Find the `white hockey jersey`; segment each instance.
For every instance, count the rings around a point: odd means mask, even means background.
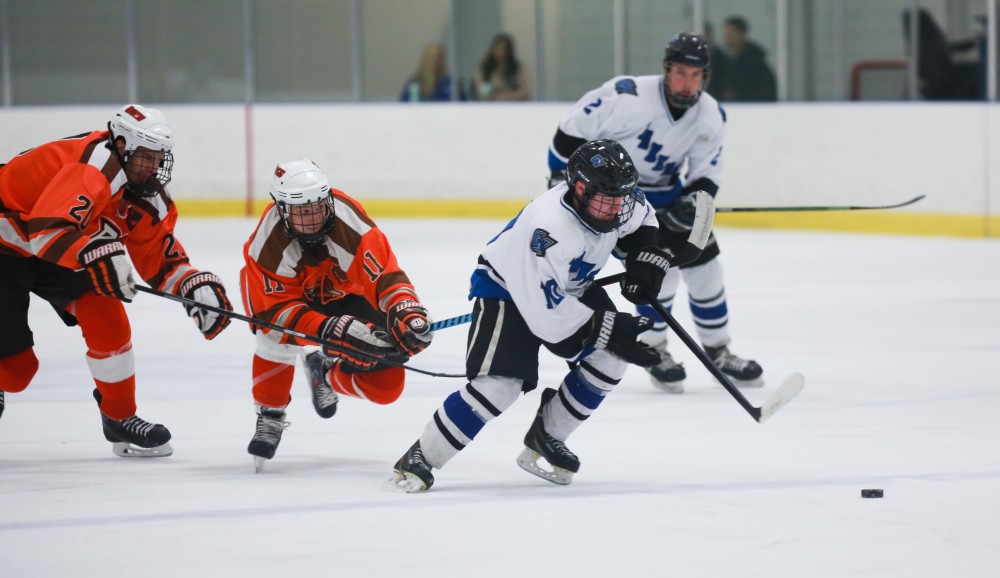
[[[472,277],[470,298],[488,297],[512,300],[534,334],[544,341],[555,343],[566,339],[591,319],[594,311],[577,300],[592,283],[609,258],[621,238],[633,233],[643,226],[656,227],[657,223],[652,206],[640,196],[630,220],[610,233],[599,233],[587,225],[565,199],[569,187],[564,183],[551,189],[531,202],[489,243],[481,254],[480,263]]]
[[[722,153],[726,113],[710,94],[703,92],[697,102],[678,119],[672,118],[663,90],[664,75],[649,75],[634,77],[623,76],[614,78],[583,96],[574,106],[570,114],[559,123],[559,130],[571,139],[585,140],[610,139],[618,141],[628,152],[639,173],[639,185],[653,206],[660,207],[670,203],[682,192],[681,172],[687,160],[686,183],[705,177],[721,187],[723,170]],[[564,170],[575,145],[568,145],[558,132],[550,148],[549,163],[553,171]]]

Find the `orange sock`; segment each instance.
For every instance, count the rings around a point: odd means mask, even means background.
[[[97,388],[102,395],[101,411],[110,418],[120,420],[136,415],[134,353],[132,349],[130,324],[122,302],[114,298],[99,296],[93,293],[87,293],[79,298],[70,308],[77,318],[88,349],[86,360]]]
[[[270,361],[254,355],[252,367],[253,379],[253,396],[256,403],[260,405],[279,408],[287,405],[290,401],[290,393],[294,376],[294,366],[287,364]]]
[[[383,405],[391,403],[398,399],[404,389],[405,373],[402,367],[391,367],[371,372],[361,373],[346,373],[342,371],[339,363],[331,368],[327,376],[332,388],[339,393],[349,396],[368,400]]]
[[[12,393],[21,392],[27,387],[38,370],[39,362],[31,347],[4,359],[0,360],[0,390]]]

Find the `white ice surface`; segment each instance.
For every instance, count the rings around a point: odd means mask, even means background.
[[[437,474],[437,484],[425,495],[404,495],[383,487],[393,464],[422,430],[435,408],[465,381],[410,374],[402,399],[387,407],[347,398],[329,422],[314,415],[303,375],[297,374],[287,429],[276,457],[256,476],[246,450],[255,422],[250,391],[251,335],[239,321],[213,342],[204,342],[179,304],[142,294],[128,308],[133,325],[140,417],[166,424],[173,433],[174,456],[149,460],[117,458],[103,438],[78,328],[65,328],[44,302],[33,301],[31,319],[42,368],[26,392],[9,396],[0,424],[0,575],[4,578],[101,576],[183,577],[374,576],[527,576],[996,577],[1000,569],[1000,241],[751,231],[720,230],[735,353],[760,361],[769,385],[744,393],[757,406],[794,370],[806,374],[806,390],[764,425],[754,422],[675,339],[671,350],[689,369],[687,392],[679,397],[657,392],[636,367],[568,444],[583,460],[573,485],[558,487],[524,473],[514,462],[539,400],[536,390],[486,427],[474,443]],[[439,320],[467,312],[466,285],[480,247],[503,225],[500,221],[386,221],[380,223],[433,315]],[[221,274],[236,302],[242,243],[253,226],[252,220],[186,220],[177,229],[196,266]],[[436,372],[463,372],[465,326],[443,330],[413,365]],[[541,385],[557,385],[566,366],[543,353]],[[860,499],[861,488],[884,488],[884,500]],[[693,332],[683,298],[674,313]]]

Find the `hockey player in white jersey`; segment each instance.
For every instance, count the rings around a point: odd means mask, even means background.
[[[472,278],[470,296],[474,303],[467,354],[467,385],[446,398],[427,425],[423,433],[395,465],[392,483],[408,492],[424,491],[434,483],[432,469],[441,468],[473,440],[485,424],[510,407],[521,393],[535,389],[538,379],[538,354],[541,346],[570,361],[570,369],[557,389],[544,389],[540,407],[524,441],[526,447],[517,463],[527,471],[554,483],[568,484],[579,467],[579,459],[564,445],[567,438],[599,405],[622,378],[628,365],[655,366],[661,361],[659,353],[636,339],[653,325],[651,317],[618,312],[609,294],[593,281],[612,253],[625,258],[626,273],[621,286],[624,297],[637,304],[658,292],[670,265],[668,254],[656,247],[657,223],[653,208],[636,188],[637,172],[626,151],[614,141],[602,140],[582,144],[568,160],[567,178],[527,205],[484,249]],[[537,463],[541,456],[552,468],[545,469]]]
[[[660,225],[658,245],[668,251],[683,243],[692,227],[695,212],[694,195],[701,190],[715,197],[722,183],[725,111],[705,89],[711,72],[710,47],[700,35],[681,33],[672,38],[666,49],[663,75],[615,78],[583,96],[559,125],[548,155],[553,182],[563,178],[567,160],[581,144],[594,139],[615,139],[631,154],[639,174],[639,187],[656,210]],[[670,311],[682,275],[687,287],[690,307],[701,343],[716,365],[739,386],[763,386],[762,369],[755,361],[744,359],[729,351],[728,309],[718,245],[713,234],[699,258],[668,273],[658,300]],[[656,319],[655,328],[642,338],[664,354],[662,363],[648,369],[653,384],[664,391],[682,394],[685,371],[666,351],[667,325],[648,304],[638,306],[639,313]],[[681,176],[686,162],[686,178]]]

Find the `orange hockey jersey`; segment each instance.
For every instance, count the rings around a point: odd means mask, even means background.
[[[174,293],[180,281],[195,270],[173,232],[177,217],[176,207],[164,188],[153,198],[133,198],[123,193],[126,177],[121,165],[108,147],[108,131],[95,131],[52,142],[21,153],[5,165],[0,165],[0,254],[39,258],[74,270],[82,268],[77,256],[92,239],[115,238],[123,240],[137,272],[146,282],[160,290]]]
[[[288,235],[277,208],[273,203],[267,207],[256,229],[244,247],[245,264],[241,276],[241,285],[246,313],[269,323],[315,336],[326,316],[310,308],[309,304],[325,304],[349,294],[362,295],[373,307],[384,312],[393,304],[404,298],[417,298],[407,275],[401,269],[386,237],[364,211],[358,202],[337,189],[330,189],[334,199],[336,222],[324,242],[314,247],[305,248]],[[290,336],[284,335],[281,342],[306,346]]]

